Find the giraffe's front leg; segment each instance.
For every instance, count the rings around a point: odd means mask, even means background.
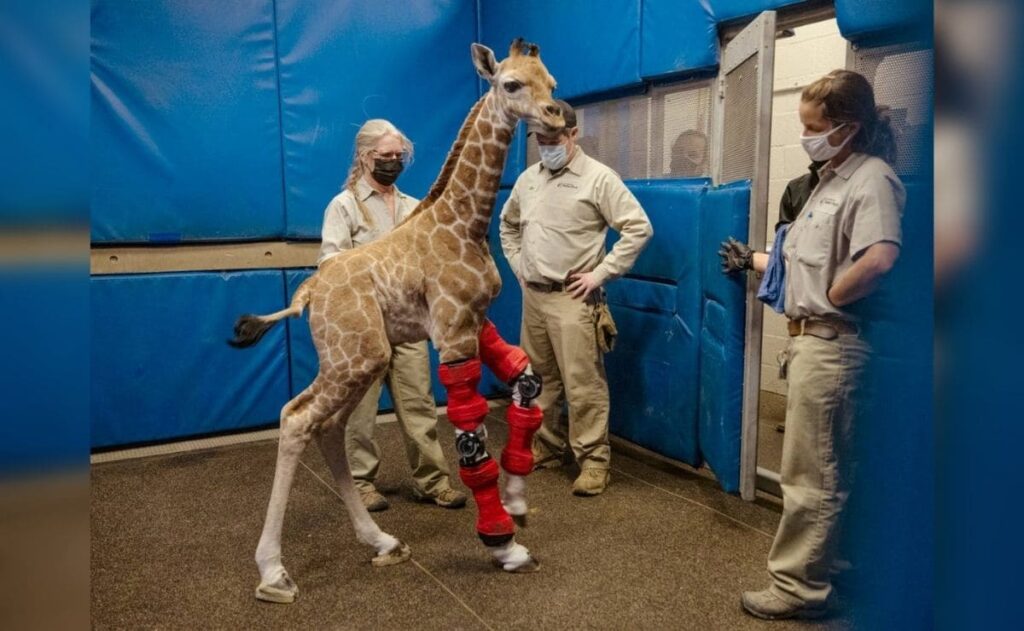
[[[476,391],[481,375],[481,363],[478,357],[466,360],[442,364],[439,371],[441,381],[448,390],[448,418],[456,427],[456,443],[460,458],[459,464],[461,481],[472,491],[478,508],[477,531],[480,538],[499,565],[508,572],[535,572],[540,566],[525,547],[515,542],[515,524],[502,504],[498,489],[499,466],[486,450],[483,421],[488,411],[486,400]]]
[[[525,476],[531,472],[534,464],[532,449],[533,436],[542,423],[543,412],[534,402],[541,392],[542,385],[540,377],[533,374],[527,355],[521,348],[509,344],[501,338],[492,322],[485,320],[479,338],[480,353],[484,362],[496,376],[512,387],[512,402],[506,411],[509,430],[508,441],[502,455],[502,466],[508,474],[506,482],[504,504],[517,524],[525,527],[528,509],[525,494],[526,488]]]

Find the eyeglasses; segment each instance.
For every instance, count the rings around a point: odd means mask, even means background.
[[[403,151],[401,152],[387,152],[383,153],[372,150],[370,153],[371,157],[376,159],[393,160],[400,160],[405,163],[408,159],[408,152]]]

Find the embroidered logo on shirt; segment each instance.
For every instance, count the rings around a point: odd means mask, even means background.
[[[567,182],[561,182],[557,184],[557,187],[563,187],[567,188],[578,189],[579,187],[575,184]]]

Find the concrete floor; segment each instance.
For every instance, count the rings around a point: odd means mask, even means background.
[[[273,476],[276,442],[266,441],[212,450],[95,465],[92,469],[92,624],[99,629],[152,628],[513,629],[741,629],[850,628],[849,619],[840,614],[822,623],[761,622],[742,613],[739,592],[766,586],[765,560],[779,516],[779,506],[767,498],[751,504],[721,492],[710,477],[616,451],[611,486],[603,496],[577,499],[569,491],[576,467],[538,472],[530,477],[531,524],[517,536],[543,564],[539,574],[507,575],[492,567],[474,532],[475,509],[446,510],[412,501],[397,423],[380,425],[378,436],[384,458],[378,485],[392,501],[390,510],[375,514],[378,524],[410,545],[414,555],[409,563],[378,569],[370,566],[371,550],[357,542],[315,445],[304,454],[288,507],[283,544],[285,565],[299,585],[300,594],[293,605],[270,605],[252,598],[258,577],[253,559]],[[491,447],[504,445],[505,427],[498,409],[488,419]],[[442,443],[454,469],[453,432],[445,420],[438,425]]]

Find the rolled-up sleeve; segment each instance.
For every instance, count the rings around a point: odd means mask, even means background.
[[[348,221],[348,213],[339,197],[333,198],[325,210],[322,231],[322,243],[318,260],[318,265],[335,255],[345,250],[352,249],[353,245],[351,231]]]
[[[855,261],[872,245],[882,242],[887,242],[902,245],[901,220],[906,196],[904,186],[894,174],[881,177],[873,178],[864,184],[855,192],[844,227],[844,232],[850,241],[850,256]]]
[[[502,209],[500,216],[499,229],[500,241],[503,254],[508,261],[512,271],[518,278],[520,275],[519,265],[522,246],[521,219],[518,191],[518,186],[512,188],[512,190]]]
[[[620,238],[602,262],[595,268],[594,273],[601,282],[620,277],[629,271],[653,234],[653,228],[648,217],[636,198],[619,178],[612,176],[607,176],[599,184],[599,210],[609,226],[620,234]]]

